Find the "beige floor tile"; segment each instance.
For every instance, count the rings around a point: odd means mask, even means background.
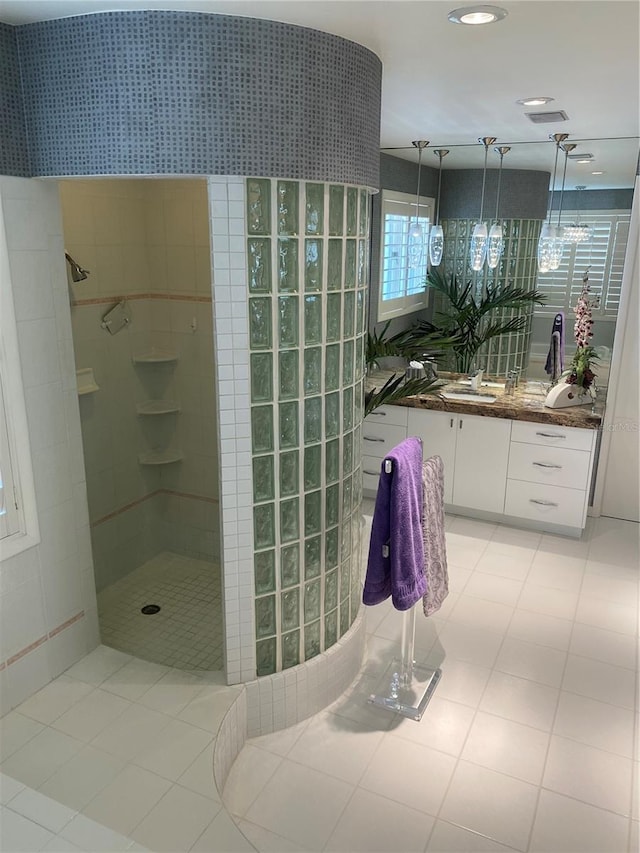
[[[419,722],[405,718],[399,719],[390,732],[393,736],[402,738],[412,743],[418,743],[436,750],[444,752],[454,756],[459,756],[467,736],[475,713],[474,709],[456,702],[452,702],[439,696],[436,692],[429,702],[422,718]]]
[[[20,705],[19,713],[46,725],[50,724],[68,710],[77,702],[93,690],[92,686],[69,678],[63,675],[51,682]]]
[[[52,727],[84,741],[89,742],[130,707],[130,702],[118,696],[98,688],[80,700],[61,716],[52,723]]]
[[[85,806],[118,775],[124,767],[124,761],[89,745],[84,747],[49,778],[39,789],[42,793],[70,807],[79,811]]]
[[[142,821],[131,835],[136,841],[149,849],[163,853],[172,853],[190,850],[205,830],[220,811],[220,807],[207,798],[175,785],[165,795]]]
[[[214,744],[212,743],[206,748],[200,754],[178,779],[178,784],[188,789],[219,802],[221,801],[215,782],[213,774],[213,756]]]
[[[508,674],[497,672],[493,672],[488,682],[487,687],[480,703],[480,710],[549,732],[552,726],[558,698],[559,690]]]
[[[621,816],[577,801],[550,791],[542,790],[533,829],[530,848],[531,853],[556,853],[560,850],[567,853],[603,853],[603,851],[625,851],[627,842],[627,820]]]
[[[441,818],[520,850],[526,850],[530,830],[534,817],[539,788],[513,778],[461,760],[456,769],[440,813]]]
[[[267,785],[283,759],[274,754],[247,744],[246,743],[232,766],[226,781],[223,793],[223,799],[225,806],[233,816],[244,816],[256,798]]]
[[[0,719],[0,762],[5,760],[43,730],[44,725],[16,711],[12,711]]]
[[[632,775],[632,762],[628,759],[564,738],[553,735],[551,742],[542,784],[545,788],[604,809],[628,816],[630,812]]]
[[[279,834],[309,850],[322,850],[353,792],[353,787],[342,781],[285,759],[276,771],[269,786],[263,790],[247,812],[246,819],[272,832]]]
[[[427,853],[504,853],[513,849],[484,836],[442,820],[438,820],[435,826],[426,849]]]
[[[341,816],[335,829],[326,845],[325,850],[335,853],[391,853],[398,850],[403,853],[422,852],[434,824],[434,818],[421,812],[367,791],[357,789]]]
[[[633,711],[601,702],[562,690],[554,725],[554,733],[627,758],[633,758],[633,741],[634,715]]]
[[[523,781],[538,785],[542,777],[550,735],[538,729],[479,711],[472,725],[461,757],[466,760],[514,777]]]
[[[83,743],[65,734],[46,727],[38,734],[4,761],[1,766],[2,772],[33,788],[38,788],[78,752],[83,747]]]
[[[352,784],[357,784],[383,737],[383,732],[356,723],[335,714],[322,713],[314,717],[288,753],[288,759],[336,777]]]
[[[525,641],[507,637],[498,655],[495,665],[496,670],[558,688],[562,681],[567,656],[565,652]]]
[[[126,766],[83,810],[84,815],[115,831],[129,836],[133,830],[160,800],[171,787],[171,782],[136,766]]]
[[[436,816],[455,766],[455,758],[444,753],[391,736],[387,735],[374,755],[359,784],[361,788],[388,798],[409,807]]]
[[[569,654],[562,684],[563,689],[605,702],[614,705],[631,709],[635,708],[635,673],[625,668],[594,660]]]

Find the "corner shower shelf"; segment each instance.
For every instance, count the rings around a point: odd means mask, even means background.
[[[178,361],[178,357],[177,353],[151,348],[149,351],[139,354],[133,356],[133,362],[136,363],[146,364],[169,363]]]
[[[148,400],[141,403],[137,404],[136,408],[138,415],[145,415],[154,416],[180,412],[180,407],[177,402],[169,400]]]
[[[93,370],[92,368],[84,368],[76,370],[77,384],[77,392],[79,396],[96,392],[100,389],[95,380]]]
[[[175,463],[181,461],[183,458],[183,453],[178,450],[165,450],[161,451],[150,451],[139,454],[138,460],[141,465],[165,465]]]

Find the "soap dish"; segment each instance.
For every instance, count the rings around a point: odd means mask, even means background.
[[[99,387],[96,382],[92,368],[85,368],[83,369],[76,370],[77,384],[77,391],[80,396],[98,391]]]

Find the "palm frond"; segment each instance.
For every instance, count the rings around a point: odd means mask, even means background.
[[[381,405],[394,402],[407,397],[434,393],[445,384],[442,380],[425,379],[413,379],[405,381],[405,374],[393,374],[380,389],[375,388],[365,393],[365,417]]]

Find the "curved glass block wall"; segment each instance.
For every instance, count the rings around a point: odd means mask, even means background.
[[[251,428],[254,537],[255,624],[257,675],[265,675],[297,665],[331,647],[351,627],[360,606],[361,436],[366,294],[368,281],[368,223],[369,197],[367,189],[337,184],[249,178],[246,182],[246,214],[250,363]]]
[[[536,262],[536,249],[542,223],[539,219],[514,219],[502,220],[505,237],[505,248],[501,260],[494,271],[485,266],[477,273],[471,271],[469,260],[470,239],[476,219],[448,219],[441,221],[445,237],[443,259],[439,270],[445,275],[454,274],[464,281],[474,280],[476,294],[480,294],[488,285],[507,284],[526,290],[535,289],[537,271]],[[532,312],[523,330],[493,339],[479,352],[478,362],[489,374],[501,376],[515,368],[526,369],[530,345]],[[505,309],[492,316],[492,321],[506,322],[519,314],[515,309]],[[446,310],[442,299],[438,296],[435,301],[435,312]]]

